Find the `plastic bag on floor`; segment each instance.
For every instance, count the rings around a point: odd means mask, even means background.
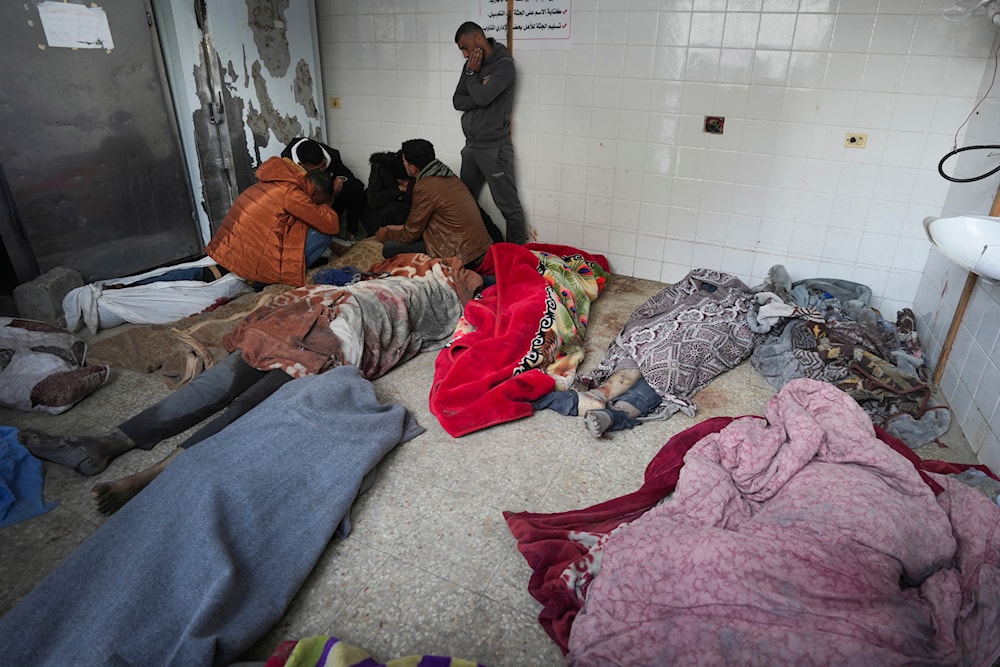
[[[227,274],[211,282],[192,280],[174,280],[138,285],[134,284],[175,270],[211,266],[217,263],[207,256],[200,260],[164,267],[134,276],[99,281],[71,290],[62,301],[68,329],[76,332],[83,322],[92,333],[126,323],[145,324],[160,324],[174,322],[252,290],[248,283],[234,274]]]

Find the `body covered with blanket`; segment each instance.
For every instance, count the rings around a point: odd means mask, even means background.
[[[176,460],[142,492],[111,517],[0,621],[0,663],[7,665],[58,666],[113,665],[194,667],[231,664],[279,619],[338,529],[344,535],[349,527],[350,511],[366,477],[391,449],[423,431],[403,406],[378,402],[371,382],[361,377],[356,367],[342,366],[324,374],[287,383],[255,409]]]
[[[766,419],[743,417],[698,440],[685,456],[673,496],[608,535],[598,570],[570,632],[567,663],[574,665],[745,664],[988,665],[1000,655],[1000,509],[984,495],[950,476],[921,474],[911,461],[878,441],[871,420],[851,397],[829,384],[803,378],[788,383],[766,406]]]
[[[335,366],[353,365],[359,368],[363,377],[374,380],[420,352],[441,348],[453,335],[465,304],[482,285],[482,276],[463,267],[458,258],[434,259],[422,254],[398,255],[372,268],[385,276],[341,287],[326,285],[311,285],[277,295],[268,303],[251,312],[223,341],[229,350],[241,349],[244,361],[260,370],[281,369],[295,378],[321,373]]]
[[[633,312],[619,334],[611,342],[604,358],[593,370],[579,378],[585,386],[598,386],[619,370],[638,369],[646,383],[661,397],[662,403],[651,411],[655,417],[666,418],[679,411],[692,418],[697,408],[690,398],[717,376],[735,367],[752,353],[760,338],[747,324],[747,314],[752,310],[753,300],[749,287],[733,275],[709,269],[693,269],[681,280],[654,295]]]
[[[606,258],[563,245],[498,243],[491,246],[479,271],[495,273],[496,283],[467,305],[452,342],[437,356],[433,386],[430,395],[430,408],[448,434],[457,437],[497,424],[529,416],[535,411],[531,403],[555,388],[568,389],[584,356],[584,342],[592,303],[598,298],[610,274]]]

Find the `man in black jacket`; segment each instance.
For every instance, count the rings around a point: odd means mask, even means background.
[[[306,169],[324,169],[334,178],[334,199],[331,206],[337,212],[341,222],[341,229],[347,239],[351,239],[358,235],[364,203],[364,185],[342,161],[339,151],[327,145],[309,138],[299,137],[289,142],[281,153],[281,157],[290,159]]]
[[[373,236],[381,226],[404,224],[409,213],[412,197],[413,179],[407,175],[400,152],[374,152],[370,157],[371,170],[368,185],[365,191],[365,204],[363,212],[363,222],[369,235]]]

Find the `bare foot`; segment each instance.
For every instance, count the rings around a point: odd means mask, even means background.
[[[109,515],[114,513],[146,486],[148,482],[142,483],[130,476],[110,482],[97,483],[91,490],[91,494],[94,500],[97,510],[104,515]]]
[[[86,476],[93,476],[103,471],[114,458],[135,447],[134,443],[117,430],[105,436],[58,436],[28,429],[19,429],[18,439],[36,458],[70,467],[80,474]]]
[[[585,413],[585,425],[588,431],[596,438],[602,438],[605,432],[610,426],[612,422],[610,414],[605,410],[593,410]]]
[[[133,474],[110,482],[102,482],[95,485],[91,490],[91,494],[95,502],[97,510],[104,515],[113,514],[142,490],[158,476],[183,449],[179,448],[157,464]]]

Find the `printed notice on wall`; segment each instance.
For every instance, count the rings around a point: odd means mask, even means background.
[[[516,48],[553,49],[571,48],[572,22],[571,0],[513,0],[513,40]],[[508,7],[508,0],[473,0],[473,11],[479,14],[479,23],[488,37],[492,37],[505,43],[507,39]]]
[[[99,7],[74,4],[47,0],[38,4],[38,9],[47,42],[49,47],[61,47],[83,49],[104,49],[110,51],[114,46],[108,21],[105,11]]]

